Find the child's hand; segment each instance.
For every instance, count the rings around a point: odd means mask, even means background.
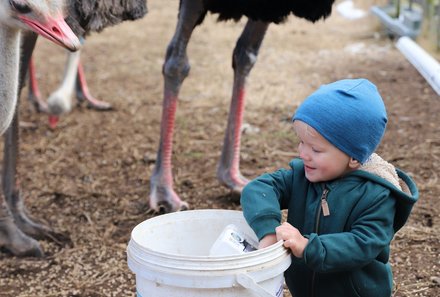
[[[260,240],[259,247],[257,248],[261,249],[269,246],[276,243],[277,241],[277,239],[276,234],[268,234]]]
[[[304,250],[308,242],[308,239],[302,236],[298,229],[286,222],[276,228],[276,236],[278,240],[283,240],[285,248],[290,248],[293,254],[298,258],[302,258]]]

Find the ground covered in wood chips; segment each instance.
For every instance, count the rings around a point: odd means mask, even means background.
[[[21,123],[21,142],[19,172],[21,188],[28,210],[35,219],[43,222],[70,238],[72,245],[61,245],[48,241],[40,241],[46,253],[44,259],[16,258],[6,253],[0,253],[0,296],[135,296],[135,280],[126,263],[126,249],[132,227],[155,215],[148,208],[149,180],[155,161],[158,146],[163,85],[161,71],[165,50],[175,28],[178,4],[177,0],[149,2],[149,13],[143,20],[118,26],[90,36],[81,52],[92,94],[113,104],[115,111],[98,113],[79,106],[62,118],[57,129],[50,131],[46,115],[36,113],[26,99],[26,88],[23,93],[20,109]],[[420,198],[406,226],[396,235],[392,245],[391,260],[395,275],[395,296],[440,296],[440,207],[438,201],[440,194],[439,178],[440,158],[440,99],[423,78],[384,35],[376,19],[372,16],[357,20],[347,20],[334,11],[328,20],[313,24],[291,17],[285,24],[271,26],[261,49],[258,61],[249,78],[241,159],[241,172],[250,178],[286,165],[296,154],[296,140],[289,121],[295,109],[304,97],[322,84],[343,78],[366,77],[377,84],[384,98],[389,114],[389,126],[379,152],[383,157],[408,172],[416,181],[420,190]],[[175,188],[192,209],[220,208],[225,209],[240,209],[237,197],[218,184],[215,175],[225,129],[232,83],[231,52],[245,22],[217,23],[214,16],[209,14],[203,25],[196,29],[188,49],[192,70],[182,88],[177,114],[173,158]],[[42,92],[45,97],[56,88],[63,74],[65,52],[44,40],[39,40],[35,55]],[[374,1],[365,1],[362,8],[367,9]]]

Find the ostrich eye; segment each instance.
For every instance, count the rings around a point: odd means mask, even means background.
[[[31,12],[31,8],[28,5],[16,2],[13,0],[9,0],[10,5],[18,12],[22,14],[26,14]]]

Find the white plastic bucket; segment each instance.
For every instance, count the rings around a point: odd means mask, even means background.
[[[233,224],[245,232],[256,237],[254,232],[247,224],[241,211],[225,210],[193,210],[162,215],[142,222],[133,229],[127,249],[128,267],[136,274],[136,288],[138,297],[204,297],[208,296],[231,297],[267,297],[282,296],[284,279],[283,272],[291,265],[291,255],[283,246],[281,241],[269,247],[243,254],[230,256],[208,256],[210,248],[227,224]]]

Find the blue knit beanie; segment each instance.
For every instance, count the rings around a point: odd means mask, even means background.
[[[367,79],[345,79],[321,86],[318,90],[311,94],[298,108],[292,120],[299,120],[307,124],[312,127],[333,145],[351,157],[362,163],[364,163],[368,158],[377,148],[384,134],[387,122],[387,116],[385,106],[376,86]]]

